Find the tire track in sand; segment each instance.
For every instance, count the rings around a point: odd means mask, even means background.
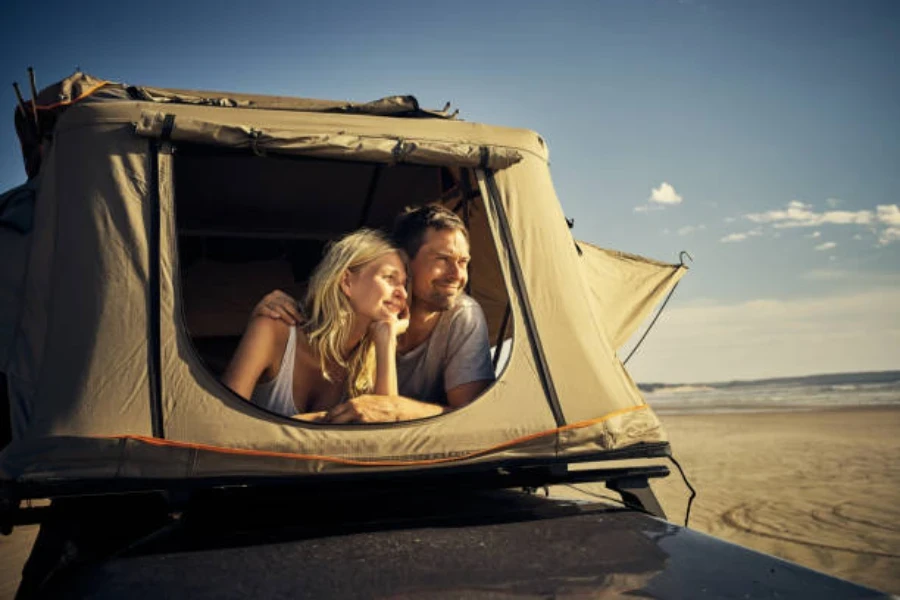
[[[788,505],[762,501],[754,503],[740,503],[728,509],[719,516],[719,521],[726,526],[748,534],[809,547],[868,556],[895,559],[900,558],[900,553],[870,547],[886,545],[892,550],[898,546],[897,535],[891,535],[899,530],[890,524],[895,521],[895,515],[885,514],[883,523],[863,516],[847,514],[854,511],[867,512],[867,507],[844,502],[834,506],[817,507],[804,511]],[[833,529],[850,530],[866,547],[828,543],[828,532]],[[846,532],[841,535],[846,539]]]

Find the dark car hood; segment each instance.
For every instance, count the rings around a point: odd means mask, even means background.
[[[192,508],[184,517],[112,559],[82,567],[46,590],[47,597],[138,598],[449,598],[645,597],[668,598],[870,598],[882,594],[625,508],[546,499],[518,492],[366,497],[338,502],[312,498],[246,504],[223,501]]]

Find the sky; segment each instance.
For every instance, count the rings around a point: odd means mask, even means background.
[[[548,142],[555,189],[577,239],[674,263],[683,249],[691,254],[690,270],[628,368],[637,381],[699,382],[900,368],[900,84],[900,2],[889,0],[810,1],[600,0],[585,2],[273,2],[3,2],[0,17],[0,79],[9,86],[0,98],[0,191],[26,180],[12,122],[16,99],[9,83],[17,80],[28,97],[27,66],[34,66],[40,88],[81,69],[103,79],[146,85],[366,101],[392,94],[414,94],[424,106],[441,107],[449,100],[464,120],[534,129]]]

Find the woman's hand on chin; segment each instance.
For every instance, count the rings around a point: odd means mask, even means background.
[[[391,315],[389,318],[372,322],[369,327],[369,331],[372,338],[376,345],[387,344],[394,343],[399,336],[406,332],[410,324],[408,310],[405,310],[398,315]]]

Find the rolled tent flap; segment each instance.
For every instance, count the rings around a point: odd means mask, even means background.
[[[585,280],[590,290],[590,303],[598,322],[605,324],[609,338],[616,350],[620,349],[666,293],[670,291],[687,271],[687,267],[680,264],[667,264],[639,256],[601,248],[579,240],[578,245],[581,250],[580,263]]]
[[[156,88],[143,86],[132,86],[127,88],[128,96],[133,99],[162,103],[188,104],[225,107],[240,107],[267,110],[283,110],[313,112],[323,112],[402,117],[453,119],[457,112],[449,112],[449,105],[441,110],[422,108],[415,97],[410,95],[394,95],[363,103],[298,98],[252,95],[227,92],[207,92]]]
[[[344,131],[325,134],[273,128],[257,129],[250,126],[221,123],[187,117],[152,111],[143,111],[135,127],[136,134],[151,138],[167,138],[173,141],[250,149],[257,153],[273,152],[292,155],[314,155],[319,158],[349,159],[391,164],[404,163],[438,166],[453,166],[496,170],[505,168],[520,161],[522,157],[519,151],[511,148],[442,140],[360,135]]]

